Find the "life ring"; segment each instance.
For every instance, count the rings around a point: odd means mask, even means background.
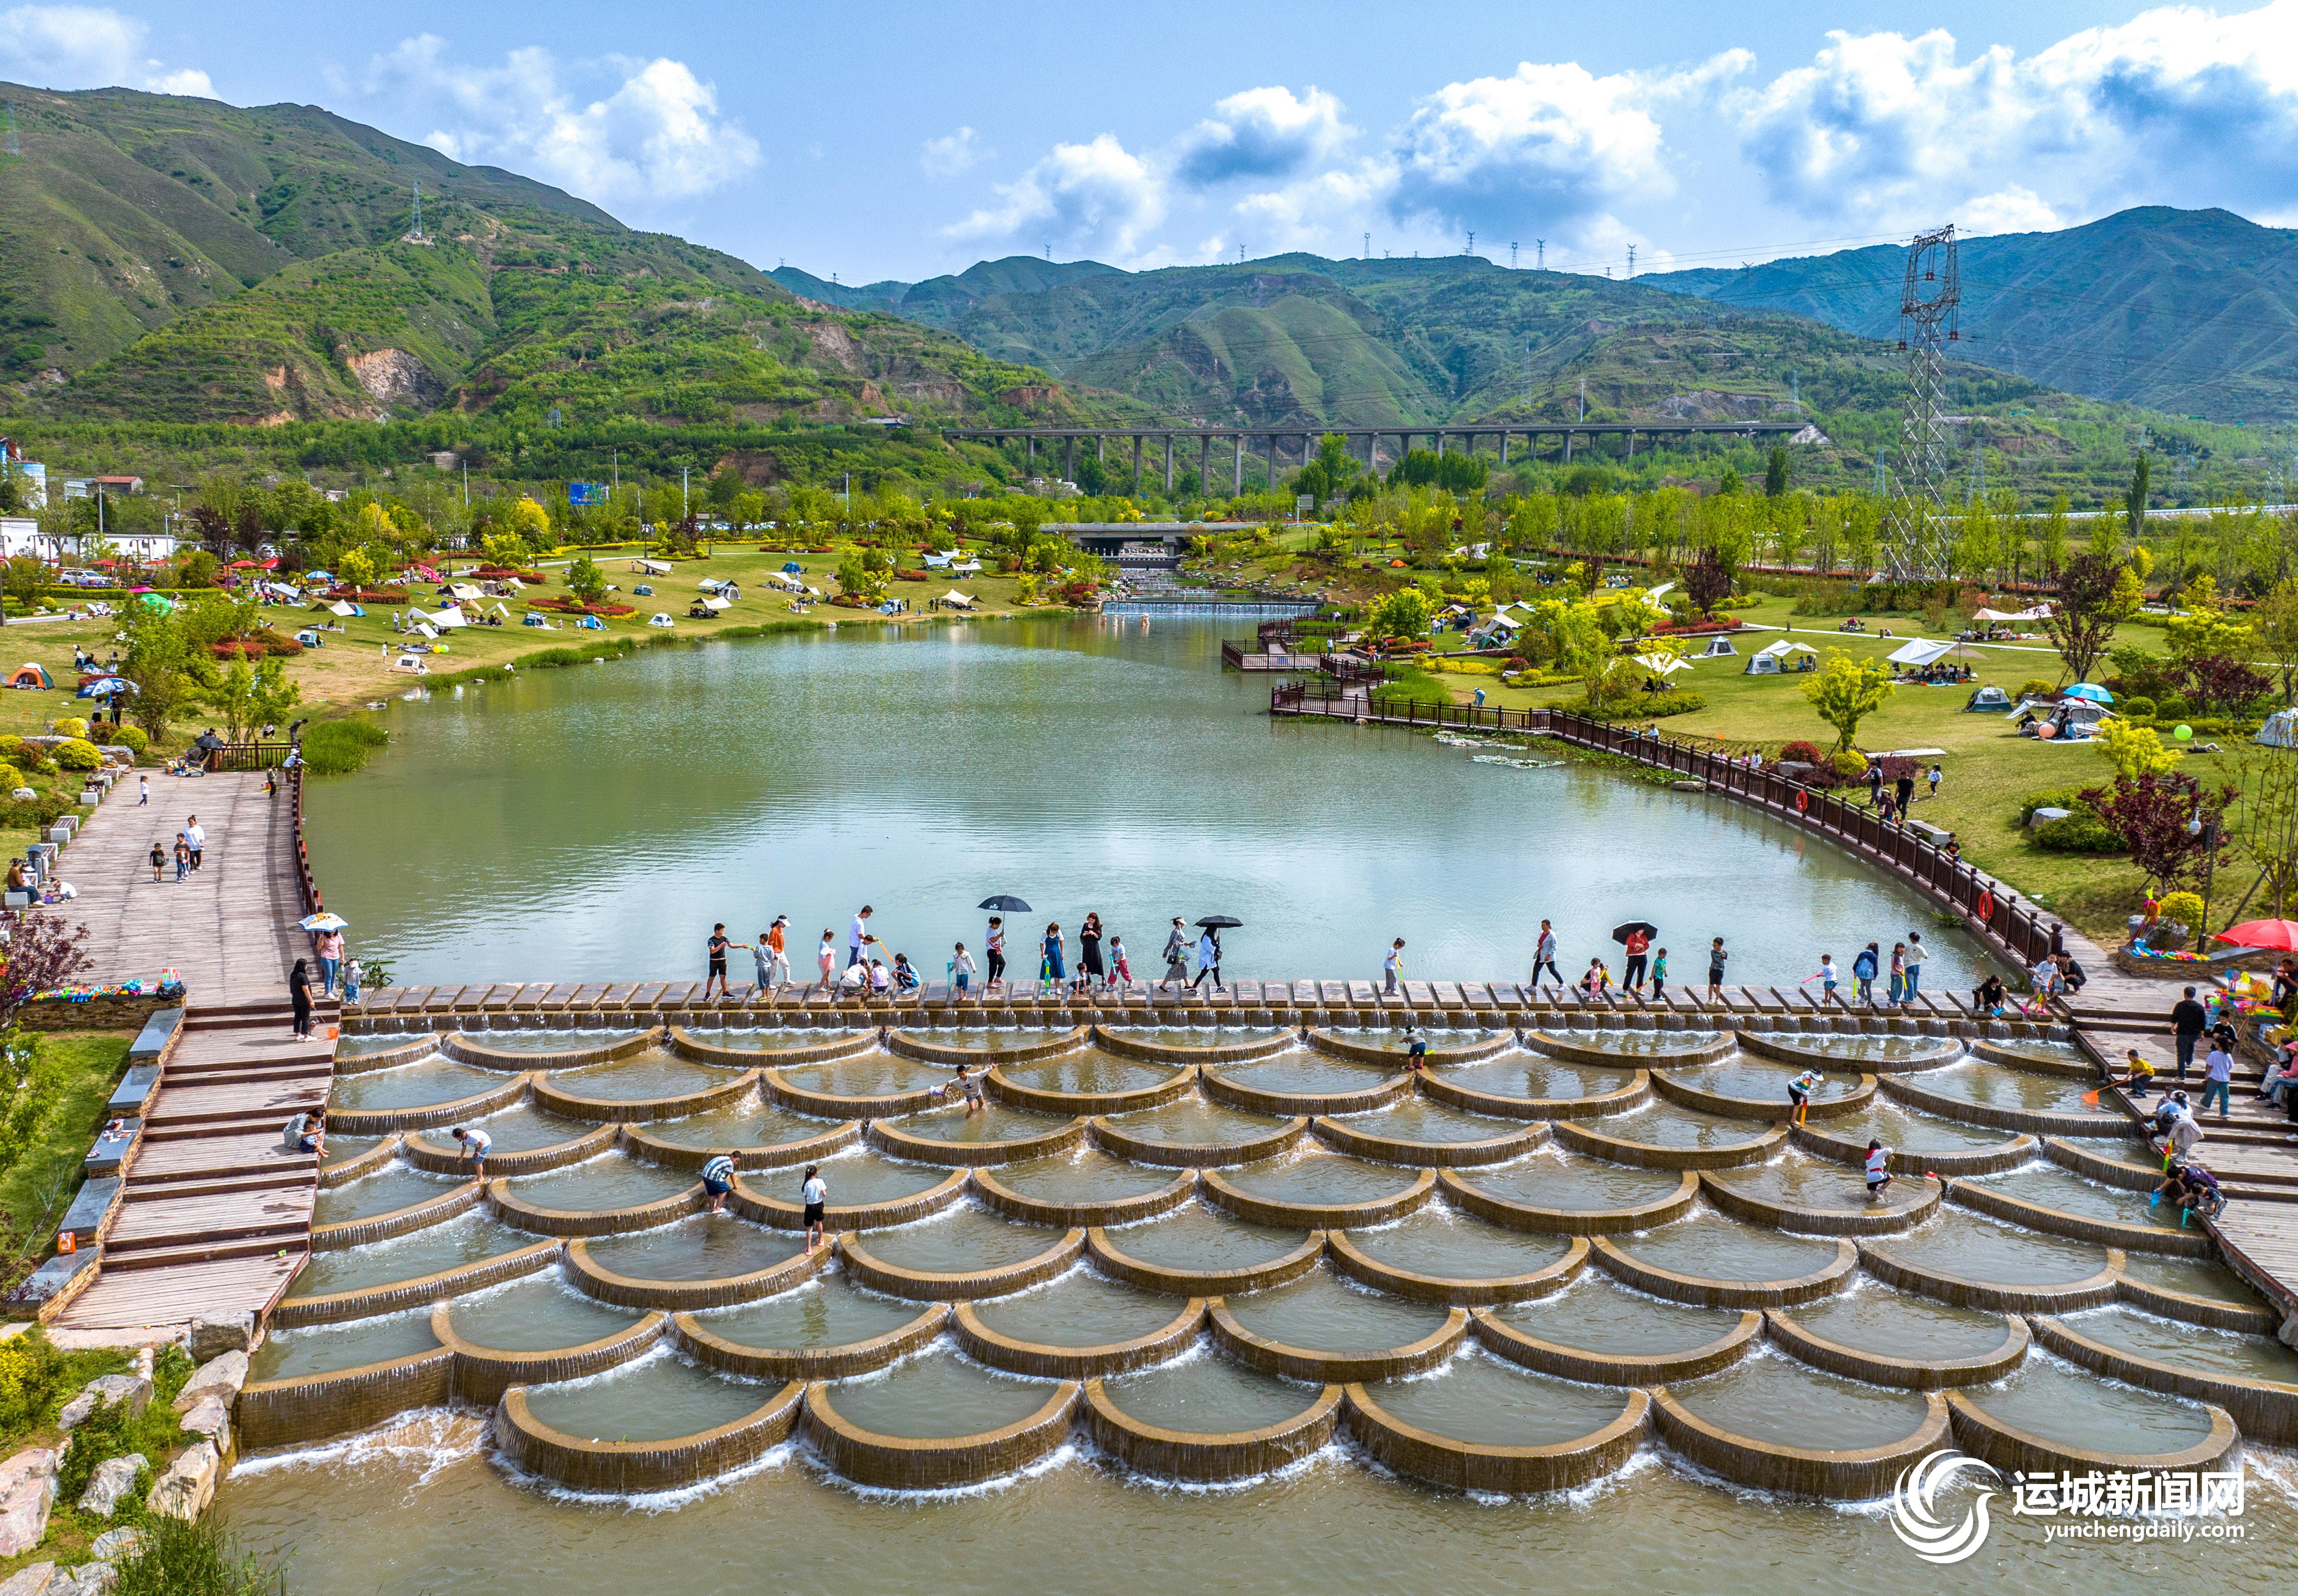
[[[1798,789],[1796,797],[1796,806],[1799,814],[1807,813],[1809,799],[1807,790]]]

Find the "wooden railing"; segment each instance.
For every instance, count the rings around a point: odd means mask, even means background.
[[[1323,684],[1286,683],[1272,689],[1270,714],[1360,719],[1371,724],[1545,732],[1576,746],[1606,752],[1697,781],[1801,827],[1831,838],[1872,859],[1957,916],[2005,955],[2023,966],[2063,949],[2063,927],[2021,902],[2000,884],[1927,839],[1828,790],[1808,786],[1772,770],[1748,767],[1713,751],[1560,709],[1519,709],[1405,701],[1375,705]]]
[[[210,750],[204,767],[211,773],[238,773],[283,767],[293,744],[286,741],[263,741],[226,745]]]

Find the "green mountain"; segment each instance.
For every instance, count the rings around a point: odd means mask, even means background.
[[[1043,372],[985,357],[951,334],[887,313],[812,305],[739,259],[670,236],[631,230],[595,206],[515,174],[463,164],[310,106],[250,107],[117,90],[66,95],[0,86],[14,104],[21,157],[0,156],[0,371],[15,377],[13,409],[34,417],[130,421],[265,423],[419,415],[442,408],[522,426],[834,424],[896,411],[920,419],[1069,420],[1083,413]],[[423,237],[412,237],[417,183],[422,184]]]
[[[1961,356],[2057,388],[2185,416],[2255,423],[2298,418],[2298,231],[2261,227],[2223,210],[2185,211],[2147,206],[2063,231],[1974,238],[1959,244]],[[1878,247],[1732,269],[1708,269],[1645,277],[1640,282],[1741,309],[1791,312],[1868,337],[1897,341],[1905,251]]]

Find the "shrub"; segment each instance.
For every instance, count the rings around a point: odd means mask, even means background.
[[[74,737],[54,747],[53,753],[54,761],[62,769],[78,772],[90,772],[100,768],[103,763],[103,756],[95,745],[81,737]]]
[[[2132,697],[2123,700],[2120,706],[2121,712],[2125,718],[2137,722],[2142,721],[2150,722],[2156,716],[2156,700],[2145,697]]]
[[[113,1596],[272,1596],[285,1590],[285,1572],[264,1564],[254,1553],[244,1552],[212,1513],[191,1524],[165,1514],[152,1514],[139,1526],[144,1538],[135,1556],[120,1562]]]
[[[1868,762],[1864,756],[1853,749],[1843,749],[1830,757],[1829,765],[1837,774],[1847,778],[1855,778],[1864,774]]]
[[[1780,751],[1779,759],[1784,762],[1793,762],[1816,765],[1823,762],[1826,757],[1813,742],[1802,740],[1795,740],[1785,744]]]
[[[322,722],[307,729],[302,740],[303,757],[310,771],[318,774],[349,773],[360,768],[373,750],[389,740],[384,729],[365,719],[348,718]]]
[[[1698,711],[1707,707],[1705,697],[1687,690],[1674,689],[1663,693],[1649,695],[1636,693],[1608,700],[1600,708],[1591,709],[1581,697],[1550,701],[1550,707],[1568,710],[1604,722],[1635,723]]]
[[[2038,809],[2048,807],[2063,808],[2074,813],[2087,808],[2079,789],[2064,789],[2030,793],[2021,800],[2019,824],[2023,827],[2028,824]]]
[[[0,734],[0,759],[4,759],[12,764],[21,764],[26,760],[28,746],[21,736],[13,734]]]
[[[2034,844],[2046,851],[2071,854],[2111,854],[2124,851],[2124,843],[2095,813],[2085,808],[2046,823],[2033,832]]]
[[[0,795],[10,793],[24,784],[22,775],[12,765],[0,764]]]
[[[2022,682],[2018,690],[2018,695],[2021,698],[2040,697],[2053,692],[2053,683],[2040,678],[2030,678]]]
[[[131,726],[120,726],[113,729],[112,740],[119,745],[128,747],[140,760],[149,750],[149,737],[142,729]]]
[[[2202,927],[2204,913],[2204,905],[2199,895],[2191,892],[2178,891],[2166,894],[2158,903],[2162,919],[2183,924],[2192,929]]]
[[[68,738],[86,738],[89,728],[87,721],[79,717],[64,717],[52,724],[51,730],[57,734]]]
[[[2186,719],[2194,713],[2191,702],[2184,695],[2172,694],[2158,699],[2155,710],[2155,719],[2176,722]]]

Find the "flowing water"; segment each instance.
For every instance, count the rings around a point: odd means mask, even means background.
[[[1043,922],[1097,909],[1147,968],[1169,914],[1238,913],[1228,968],[1269,978],[1370,976],[1389,936],[1407,935],[1416,979],[1523,979],[1540,914],[1583,960],[1629,913],[1656,920],[1685,970],[1708,934],[1730,938],[1736,979],[1796,981],[1817,947],[1930,924],[1922,905],[1839,853],[1750,814],[1568,765],[1514,769],[1411,734],[1269,721],[1264,682],[1213,670],[1214,628],[1051,621],[675,649],[394,707],[394,743],[360,779],[313,786],[314,864],[360,939],[406,980],[691,979],[709,919],[792,914],[802,970],[814,933],[874,899],[876,931],[935,976],[953,940],[979,945],[985,892],[1029,895],[1015,963]],[[802,1441],[707,1484],[635,1501],[577,1498],[507,1468],[474,1410],[407,1414],[363,1435],[236,1463],[220,1504],[248,1545],[286,1554],[294,1592],[605,1596],[632,1588],[977,1591],[1438,1588],[1483,1595],[1544,1583],[1759,1596],[1786,1584],[1882,1592],[2287,1589],[2298,1473],[2282,1454],[2253,1446],[2244,1544],[2054,1544],[2002,1507],[1980,1555],[1948,1569],[1922,1564],[1875,1514],[1724,1488],[1651,1440],[1611,1479],[1566,1496],[1505,1501],[1450,1493],[1375,1467],[1345,1433],[1305,1463],[1228,1487],[1184,1488],[1125,1472],[1078,1438],[1045,1465],[988,1487],[905,1499],[853,1488]],[[1626,1390],[1552,1379],[1469,1340],[1434,1369],[1373,1388],[1393,1419],[1473,1445],[1553,1444],[1597,1430],[1633,1400]],[[1809,1369],[1757,1344],[1748,1360],[1674,1390],[1704,1419],[1758,1438],[1849,1447],[1905,1435],[1920,1399]],[[530,1389],[534,1415],[583,1442],[677,1438],[754,1413],[781,1385],[709,1370],[666,1341],[622,1369]],[[963,1436],[1030,1416],[1058,1387],[986,1369],[946,1335],[886,1368],[831,1382],[823,1400],[849,1421],[899,1437]],[[2158,1451],[2195,1437],[2195,1405],[2095,1377],[2036,1351],[2011,1377],[1970,1393],[2005,1420],[2090,1446]],[[1744,1315],[1646,1295],[1591,1265],[1560,1292],[1488,1311],[1523,1335],[1599,1355],[1678,1354],[1740,1329]],[[1122,1412],[1180,1431],[1226,1432],[1282,1422],[1317,1400],[1316,1387],[1250,1369],[1207,1336],[1104,1387]],[[1445,1306],[1365,1286],[1326,1261],[1288,1283],[1228,1296],[1238,1322],[1269,1340],[1350,1355],[1414,1343],[1446,1322]],[[832,1260],[824,1273],[760,1301],[695,1311],[711,1335],[758,1350],[847,1347],[916,1324],[929,1305],[861,1287]],[[1350,1238],[1379,1263],[1441,1279],[1492,1280],[1559,1261],[1572,1238],[1478,1219],[1441,1200]],[[1053,1281],[976,1307],[998,1334],[1052,1346],[1099,1345],[1170,1325],[1183,1297],[1120,1284],[1087,1257]],[[1787,1311],[1820,1336],[1900,1356],[1969,1356],[2002,1344],[2002,1316],[1953,1310],[1855,1272],[1839,1294]],[[2013,1285],[2089,1278],[2105,1250],[1952,1210],[1879,1244],[1927,1267]],[[729,1211],[587,1243],[599,1265],[665,1288],[781,1263],[804,1242]],[[457,1335],[526,1352],[592,1342],[637,1321],[555,1269],[451,1300]],[[1707,1210],[1614,1241],[1633,1258],[1705,1278],[1757,1281],[1810,1271],[1838,1249]],[[401,1282],[540,1240],[483,1210],[404,1236],[314,1256],[291,1297]],[[1502,1203],[1577,1212],[1645,1203],[1681,1189],[1677,1172],[1615,1164],[1554,1145],[1459,1177]],[[1200,1198],[1108,1234],[1123,1254],[1176,1271],[1232,1271],[1296,1252],[1308,1228],[1252,1225]],[[1437,1071],[1477,1090],[1533,1098],[1609,1093],[1684,1047],[1672,1033],[1571,1033],[1616,1066],[1518,1051]],[[1038,1255],[1062,1234],[967,1202],[856,1239],[880,1260],[922,1270],[992,1268]],[[2123,1306],[2077,1318],[2096,1339],[2201,1371],[2286,1378],[2291,1357],[2269,1338],[2205,1332]],[[429,1307],[279,1334],[257,1359],[259,1378],[326,1375],[427,1349]],[[1400,1192],[1418,1173],[1308,1143],[1223,1178],[1279,1200],[1343,1203]],[[1041,1200],[1093,1201],[1153,1192],[1188,1175],[1084,1145],[981,1171]],[[615,1152],[509,1183],[523,1201],[580,1211],[686,1192],[696,1177]],[[1203,1152],[1262,1138],[1281,1121],[1190,1095],[1117,1120],[1128,1135]],[[645,1129],[689,1146],[761,1146],[828,1128],[756,1097]],[[480,1091],[504,1074],[434,1059],[342,1081],[337,1104],[415,1106]],[[1791,1150],[1723,1177],[1748,1195],[1829,1208],[1863,1202],[1853,1171]],[[856,1147],[820,1162],[834,1204],[873,1204],[944,1184],[951,1171]],[[552,1072],[566,1087],[637,1099],[726,1079],[725,1071],[658,1054]],[[951,1069],[877,1050],[787,1072],[804,1089],[868,1096],[941,1083]],[[1657,1104],[1590,1128],[1674,1146],[1742,1146],[1765,1125]],[[1128,1090],[1178,1069],[1086,1049],[1005,1071],[1040,1089]],[[1238,1081],[1317,1096],[1382,1079],[1382,1068],[1292,1052],[1223,1067]],[[1824,1129],[1946,1150],[2007,1139],[1881,1102]],[[1518,1129],[1413,1097],[1347,1124],[1431,1145]],[[2252,1299],[2219,1264],[2132,1253],[2133,1279],[2232,1302]],[[333,1212],[368,1213],[444,1183],[397,1166],[325,1195]],[[1923,1062],[1921,1039],[1847,1038],[1818,1051],[1831,1074]],[[563,1141],[589,1128],[519,1104],[487,1117],[503,1151]],[[1936,985],[1967,984],[1980,962],[1954,932],[1930,932]],[[1686,1077],[1773,1094],[1785,1069],[1744,1058]],[[828,1033],[770,1030],[702,1037],[773,1058]],[[541,1055],[602,1039],[580,1033],[484,1033],[488,1045]],[[1949,1075],[1971,1091],[2057,1087],[1991,1065]],[[802,1167],[749,1170],[748,1190],[796,1201]],[[2038,1165],[2002,1184],[2073,1199],[2075,1188]],[[459,886],[452,896],[407,892],[407,858]],[[999,1106],[963,1136],[1049,1122]],[[1142,1027],[1147,1042],[1235,1041]],[[901,1121],[952,1133],[946,1110]]]

